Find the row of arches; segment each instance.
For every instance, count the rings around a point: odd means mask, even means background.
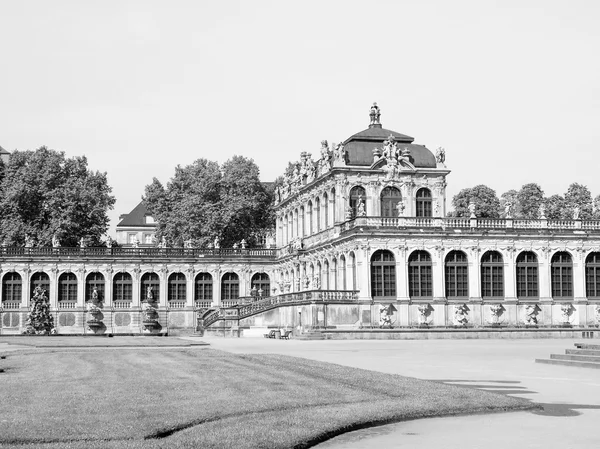
[[[503,256],[497,251],[487,251],[482,255],[479,272],[480,278],[480,296],[485,299],[503,299],[505,295],[505,277]],[[376,297],[396,297],[396,263],[393,254],[387,250],[378,250],[371,256],[371,296]],[[431,256],[427,251],[419,250],[411,253],[408,259],[408,289],[410,298],[433,298],[433,273]],[[469,295],[469,262],[466,254],[461,251],[450,251],[446,257],[444,263],[445,297],[451,299],[467,299]],[[521,299],[539,299],[539,266],[536,254],[530,251],[525,251],[518,254],[516,261],[516,296]],[[569,252],[559,251],[552,256],[550,266],[551,296],[555,299],[573,299],[573,261]],[[589,253],[585,261],[586,297],[600,300],[600,252]]]
[[[339,257],[333,257],[329,260],[327,259],[304,263],[282,270],[280,275],[284,285],[288,285],[291,291],[292,284],[296,284],[294,290],[322,289],[323,290],[357,290],[357,282],[356,257],[352,251],[346,255],[339,255]]]
[[[23,290],[23,283],[21,275],[16,272],[7,272],[2,279],[2,302],[21,302]],[[130,273],[120,272],[113,275],[112,286],[112,301],[133,301],[133,279]],[[77,302],[78,282],[77,275],[71,272],[65,272],[58,277],[58,302]],[[185,301],[187,297],[187,279],[184,273],[176,272],[170,274],[167,280],[167,301]],[[213,276],[207,272],[201,272],[194,277],[194,301],[213,301]],[[221,276],[220,294],[221,300],[231,300],[239,298],[240,290],[240,283],[239,276],[233,272],[227,272]],[[105,300],[105,276],[99,272],[93,272],[86,275],[84,294],[86,302],[91,299],[95,289],[100,300]],[[160,300],[160,279],[158,273],[148,272],[142,275],[140,281],[140,300],[145,300],[148,289],[152,289],[154,300]],[[250,282],[251,286],[250,292],[251,296],[262,297],[270,296],[270,279],[266,273],[260,272],[253,275]],[[46,272],[36,272],[30,278],[30,290],[32,294],[37,286],[50,292],[50,278]]]
[[[336,205],[336,191],[333,187],[331,190],[311,199],[305,204],[286,214],[281,218],[280,226],[282,230],[285,244],[290,242],[299,237],[304,237],[312,235],[330,227],[335,223],[344,219],[346,215],[345,209],[342,216],[337,216]],[[398,217],[398,204],[402,199],[402,195],[399,189],[389,185],[383,189],[379,197],[381,217]],[[347,205],[351,210],[352,217],[362,214],[369,215],[369,206],[366,201],[366,189],[362,186],[354,186],[350,191]],[[415,196],[415,216],[420,217],[429,217],[433,216],[432,193],[428,188],[419,188]],[[363,211],[359,211],[359,204],[362,200]]]

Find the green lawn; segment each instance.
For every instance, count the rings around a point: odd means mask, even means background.
[[[482,391],[279,355],[237,355],[205,348],[178,347],[174,348],[50,348],[8,353],[0,363],[0,408],[0,447],[95,448],[228,448],[278,448],[309,447],[331,436],[363,426],[423,417],[532,408],[531,402]]]

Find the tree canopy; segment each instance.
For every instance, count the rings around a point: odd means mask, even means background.
[[[144,201],[157,222],[157,238],[165,237],[170,244],[179,246],[190,240],[195,246],[209,246],[217,237],[222,245],[228,247],[245,239],[249,246],[257,245],[262,237],[273,228],[274,218],[271,207],[273,199],[272,192],[259,180],[259,169],[252,159],[248,159],[242,156],[235,156],[220,167],[217,162],[200,159],[185,167],[177,166],[173,177],[165,188],[156,178],[145,188]]]
[[[90,245],[99,244],[102,236],[107,232],[109,221],[107,212],[114,207],[115,199],[111,194],[111,189],[107,182],[106,173],[95,172],[88,169],[86,157],[65,158],[65,154],[42,147],[34,151],[16,151],[11,154],[9,161],[3,169],[3,176],[0,180],[0,240],[8,245],[21,245],[28,239],[36,246],[50,246],[54,235],[66,246],[76,246],[82,237],[86,239]]]
[[[478,185],[474,187],[463,189],[453,198],[452,202],[456,217],[469,217],[470,214],[468,206],[472,201],[475,205],[475,213],[477,217],[484,218],[499,218],[500,214],[500,202],[494,190],[484,185]]]

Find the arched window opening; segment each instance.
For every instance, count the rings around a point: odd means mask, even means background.
[[[140,301],[148,300],[149,291],[152,296],[155,302],[159,302],[160,298],[160,282],[158,274],[152,272],[148,272],[143,275],[141,279]]]
[[[132,278],[130,274],[121,272],[116,274],[113,279],[113,290],[112,294],[113,298],[113,301],[132,301],[132,289],[133,285]]]
[[[388,298],[396,297],[396,265],[394,257],[390,251],[384,250],[378,250],[371,256],[371,294],[373,298],[390,297]]]
[[[313,210],[312,212],[313,206],[312,201],[309,201],[307,205],[307,210],[308,220],[307,218],[308,223],[308,227],[309,235],[313,235]]]
[[[85,290],[85,301],[89,301],[93,299],[94,291],[98,292],[97,293],[97,298],[99,301],[103,301],[105,297],[104,295],[105,289],[105,282],[104,277],[101,273],[97,272],[93,272],[88,275],[86,279]]]
[[[239,276],[235,273],[230,272],[224,274],[222,278],[221,287],[221,300],[235,300],[239,298]]]
[[[167,286],[168,287],[167,298],[168,301],[186,301],[186,278],[184,274],[180,272],[176,272],[178,273],[173,273],[169,276]]]
[[[195,282],[195,290],[194,288],[195,301],[212,301],[213,297],[213,279],[211,274],[206,272],[201,272],[196,275]]]
[[[453,299],[468,299],[468,260],[466,254],[461,251],[452,251],[446,256],[445,263],[445,272],[446,298]]]
[[[336,192],[334,187],[331,191],[331,197],[332,209],[331,214],[332,218],[331,222],[333,226],[336,222]]]
[[[519,254],[516,261],[517,289],[517,298],[522,299],[535,299],[539,298],[538,278],[538,262],[535,253],[528,251],[526,251]]]
[[[401,193],[397,188],[393,187],[387,187],[382,190],[380,197],[381,209],[381,216],[386,217],[398,217],[397,206],[401,199]]]
[[[320,198],[317,197],[315,200],[316,224],[316,231],[319,232],[321,228],[321,205]]]
[[[327,229],[329,226],[329,201],[327,193],[323,193],[323,199],[324,225],[324,229]]]
[[[37,287],[39,287],[46,291],[46,294],[49,298],[50,283],[50,279],[48,275],[44,272],[37,272],[32,275],[30,283],[31,292],[33,297],[33,293]]]
[[[483,298],[494,298],[498,299],[504,297],[504,282],[503,273],[504,267],[502,255],[496,251],[488,251],[482,256],[481,263],[481,289]]]
[[[299,233],[300,237],[304,237],[306,236],[305,229],[305,210],[303,206],[300,209],[299,228],[300,229]]]
[[[364,204],[365,210],[365,214],[367,214],[366,199],[366,193],[365,189],[361,186],[356,186],[351,189],[349,199],[349,206],[352,211],[352,217],[356,217],[358,212],[358,205],[360,200]]]
[[[351,276],[350,280],[351,284],[350,285],[352,290],[357,290],[357,286],[356,267],[356,260],[355,256],[353,252],[352,251],[349,255],[350,260],[351,272]]]
[[[77,300],[77,278],[75,274],[71,273],[64,273],[60,275],[58,282],[58,303],[75,303]]]
[[[339,271],[340,273],[340,277],[341,289],[344,290],[348,290],[347,286],[346,267],[346,260],[344,255],[340,256],[340,267]]]
[[[256,273],[252,276],[251,283],[251,296],[259,297],[270,297],[270,280],[269,276],[265,273]]]
[[[22,299],[22,279],[19,273],[14,272],[10,272],[5,274],[2,280],[2,302],[21,303]]]
[[[432,196],[430,190],[426,188],[422,188],[417,191],[416,196],[416,217],[432,217]]]
[[[592,299],[600,299],[600,252],[593,252],[588,255],[586,259],[585,265],[586,287],[586,294],[587,298]]]
[[[553,299],[573,299],[573,268],[572,259],[569,253],[565,252],[556,252],[551,259],[551,273],[552,295]]]
[[[432,263],[430,255],[425,251],[414,251],[410,256],[408,262],[409,284],[409,296],[412,298],[432,298]]]
[[[322,275],[323,282],[323,289],[325,290],[329,290],[330,288],[330,272],[329,263],[326,259],[323,264],[323,277]]]

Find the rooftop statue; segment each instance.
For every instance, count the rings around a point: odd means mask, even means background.
[[[435,156],[437,164],[441,165],[445,165],[445,149],[442,147],[438,147],[436,151],[436,155]]]
[[[381,113],[380,112],[380,108],[378,107],[376,102],[374,102],[370,109],[370,126],[375,125],[380,125],[380,117]]]
[[[52,241],[52,246],[53,248],[57,248],[61,246],[60,242],[56,234],[53,234]]]

